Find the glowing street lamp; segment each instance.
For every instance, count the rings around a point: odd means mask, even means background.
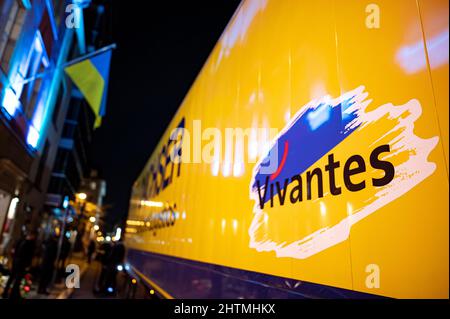
[[[86,193],[78,193],[77,196],[80,200],[86,200],[87,196]]]
[[[122,230],[119,226],[116,230],[116,233],[114,237],[114,241],[119,241],[121,237],[121,234]]]

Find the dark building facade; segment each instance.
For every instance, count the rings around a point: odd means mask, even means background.
[[[0,0],[0,255],[5,252],[18,236],[25,225],[32,228],[45,229],[50,220],[60,217],[61,207],[65,197],[74,199],[82,180],[90,172],[88,157],[88,146],[91,141],[95,116],[93,112],[82,95],[65,74],[63,66],[67,62],[95,51],[101,43],[101,32],[94,30],[96,21],[101,21],[104,11],[102,6],[97,5],[89,0],[82,1],[74,0]],[[91,15],[87,24],[85,13]]]

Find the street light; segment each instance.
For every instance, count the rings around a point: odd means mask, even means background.
[[[114,237],[114,241],[119,241],[121,237],[121,234],[122,230],[119,226],[116,230],[116,233]]]
[[[95,223],[96,219],[94,216],[91,216],[89,219],[89,220],[91,223]]]
[[[65,209],[67,209],[69,205],[69,197],[67,196],[65,196],[63,200],[62,207]]]
[[[77,196],[80,200],[86,200],[87,196],[86,193],[78,193]]]
[[[94,225],[94,227],[93,227],[95,231],[98,231],[99,230],[99,226],[98,225]]]

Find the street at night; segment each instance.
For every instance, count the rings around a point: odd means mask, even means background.
[[[395,299],[449,299],[449,29],[448,0],[226,0],[200,1],[46,0],[0,0],[0,298],[2,302],[68,305],[94,299],[114,306],[141,299],[139,306],[151,305],[163,317],[197,317],[244,316],[287,317],[292,310],[312,299],[346,299],[379,302]]]

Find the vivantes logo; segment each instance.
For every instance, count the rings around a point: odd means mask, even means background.
[[[438,143],[438,136],[423,140],[414,134],[414,124],[423,112],[418,100],[411,100],[405,104],[398,106],[387,104],[369,110],[368,94],[362,86],[333,99],[328,96],[312,101],[300,109],[273,141],[270,150],[255,166],[250,184],[250,197],[254,202],[254,215],[249,231],[251,248],[261,251],[275,251],[278,257],[306,258],[346,240],[353,225],[407,192],[434,172],[436,165],[428,160],[428,156]],[[278,157],[278,169],[269,175],[262,169],[273,151]]]

